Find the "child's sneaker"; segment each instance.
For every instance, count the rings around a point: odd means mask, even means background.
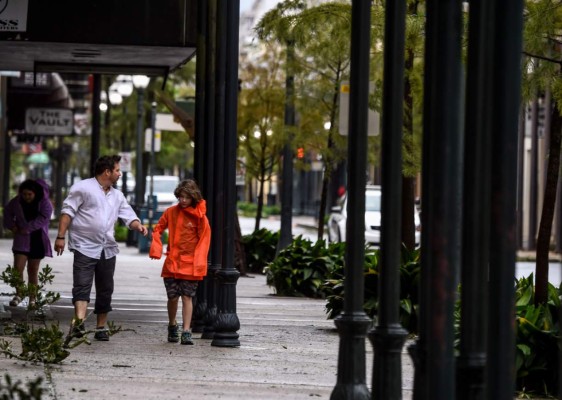
[[[178,325],[177,324],[175,325],[169,325],[168,328],[168,342],[178,343],[176,342],[178,342],[180,338]]]
[[[193,345],[194,343],[192,339],[192,335],[190,331],[183,331],[181,337],[181,344],[184,345]]]

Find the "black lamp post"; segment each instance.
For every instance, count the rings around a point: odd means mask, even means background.
[[[348,157],[349,161],[348,178],[348,201],[347,206],[348,216],[346,228],[348,237],[345,259],[346,266],[344,310],[335,320],[340,338],[337,382],[331,395],[331,400],[366,400],[371,398],[365,379],[365,339],[370,320],[363,310],[364,292],[364,282],[363,269],[365,249],[365,226],[364,221],[365,203],[367,130],[370,33],[371,2],[355,0],[352,4],[352,15],[350,83],[351,91],[349,113],[349,140]]]
[[[132,76],[128,75],[119,75],[114,84],[110,88],[110,103],[112,96],[112,89],[116,91],[121,97],[121,101],[132,94],[133,90]],[[121,141],[121,151],[126,154],[130,152],[130,147],[129,142],[127,139],[127,120],[126,122],[127,108],[125,103],[123,106],[123,114],[125,122],[125,127],[122,132]],[[124,160],[122,156],[121,167],[123,173],[122,178],[122,191],[126,198],[128,194],[128,173],[130,170],[129,163],[127,163],[127,169],[124,168]]]
[[[154,181],[155,159],[155,137],[156,133],[155,129],[156,113],[156,109],[157,105],[155,101],[151,105],[151,146],[149,171],[150,177],[149,197],[148,208],[149,206],[148,215],[149,230],[150,236],[152,233],[154,212],[156,208],[154,200]]]
[[[402,376],[401,351],[408,332],[402,328],[399,317],[400,301],[400,282],[399,269],[401,253],[401,211],[400,200],[402,196],[402,159],[403,99],[394,93],[404,93],[404,57],[406,1],[396,1],[386,6],[384,68],[382,138],[383,151],[382,164],[382,175],[381,250],[379,286],[379,309],[376,327],[368,333],[374,348],[374,359],[372,383],[373,399],[400,399],[402,394]]]
[[[135,205],[138,213],[143,202],[144,192],[142,170],[143,134],[143,99],[144,91],[148,85],[149,81],[149,77],[142,75],[134,75],[132,78],[133,84],[137,91],[137,130],[136,153],[136,175],[135,198]]]

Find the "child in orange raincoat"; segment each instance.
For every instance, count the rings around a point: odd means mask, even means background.
[[[149,253],[150,259],[160,259],[163,251],[161,233],[168,228],[169,236],[166,256],[161,275],[163,277],[168,299],[167,306],[169,320],[168,331],[168,342],[176,342],[180,340],[179,329],[176,319],[179,297],[182,297],[182,318],[183,330],[181,336],[181,344],[192,345],[191,324],[193,309],[192,299],[195,295],[198,284],[207,274],[207,258],[210,245],[211,232],[208,220],[206,216],[206,203],[202,196],[199,188],[194,180],[183,180],[177,187],[174,192],[179,202],[165,211],[154,228],[152,242]]]

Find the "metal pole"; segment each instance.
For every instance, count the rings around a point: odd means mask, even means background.
[[[491,39],[493,35],[491,19],[493,15],[493,9],[488,1],[475,1],[470,3],[466,112],[465,128],[464,179],[462,238],[462,255],[461,328],[460,354],[458,360],[457,394],[459,399],[468,400],[482,399],[485,393],[485,381],[487,317],[489,242],[490,226],[484,221],[489,221],[490,213],[489,201],[490,197],[490,146],[493,133],[490,128],[491,114],[491,82],[494,66],[492,62],[493,48]]]
[[[529,209],[529,229],[527,250],[532,250],[536,249],[537,221],[538,199],[538,146],[538,101],[535,93],[531,108],[531,143],[530,172]]]
[[[488,389],[487,398],[491,400],[512,400],[515,386],[514,363],[515,334],[514,329],[514,287],[516,244],[516,199],[514,195],[516,191],[518,113],[520,101],[521,64],[523,14],[523,0],[500,1],[493,0],[494,14],[493,24],[494,30],[493,81],[492,94],[492,155],[491,195],[490,291],[495,295],[488,303],[489,315],[487,383]]]
[[[428,0],[427,7],[424,91],[423,190],[422,235],[420,309],[420,332],[417,350],[414,399],[450,400],[455,398],[454,314],[460,260],[461,237],[460,233],[461,217],[462,161],[461,66],[462,3],[456,0]]]
[[[226,0],[217,0],[216,5],[216,53],[215,79],[216,83],[214,95],[215,99],[215,120],[214,143],[214,171],[212,179],[213,193],[213,198],[209,200],[213,203],[213,218],[211,222],[211,228],[213,233],[211,241],[211,265],[215,279],[214,286],[215,297],[214,302],[218,318],[218,305],[219,287],[216,275],[221,268],[223,256],[224,204],[224,171],[225,109],[225,74],[226,52]],[[213,321],[213,339],[215,334],[218,320]]]
[[[7,77],[0,76],[0,141],[1,139],[0,148],[0,161],[4,171],[9,171],[11,162],[10,139],[7,132],[6,110],[7,100]],[[7,204],[10,199],[10,192],[9,188],[10,182],[10,176],[4,173],[0,176],[0,189],[2,192],[1,204]],[[0,225],[0,233],[4,232],[3,229]]]
[[[215,103],[216,71],[217,22],[216,24],[217,12],[217,0],[209,0],[207,3],[207,33],[206,60],[205,111],[206,113],[205,124],[206,129],[204,141],[205,167],[204,195],[207,200],[207,214],[212,228],[215,217],[213,200],[214,198],[214,174],[216,154],[215,151],[215,119],[216,107]],[[216,285],[215,274],[218,269],[213,262],[212,249],[209,253],[210,258],[207,277],[204,279],[207,283],[207,310],[204,318],[205,322],[205,326],[202,335],[202,339],[212,339],[214,335],[214,325],[216,318],[217,309],[216,300],[216,294],[217,290]],[[211,244],[213,247],[213,238]]]
[[[206,192],[204,175],[205,167],[205,160],[204,145],[206,128],[205,130],[206,97],[205,86],[207,77],[206,70],[207,34],[207,2],[204,0],[198,0],[197,7],[197,39],[196,62],[196,86],[195,117],[195,133],[194,141],[195,145],[194,156],[194,176],[204,194]],[[207,288],[210,282],[206,278],[198,284],[196,299],[193,312],[192,327],[193,332],[202,333],[205,325],[204,319],[207,308]]]
[[[96,161],[99,157],[100,145],[100,111],[99,107],[101,98],[101,74],[93,74],[93,80],[92,111],[92,136],[91,143],[90,166],[90,170],[91,176],[94,176],[94,166]]]
[[[350,80],[349,134],[348,157],[349,162],[348,179],[348,216],[346,229],[348,236],[345,258],[346,269],[344,285],[345,296],[344,301],[344,311],[335,320],[340,338],[338,357],[338,367],[337,382],[330,399],[369,399],[370,395],[365,380],[365,338],[370,320],[363,310],[364,292],[365,220],[365,193],[367,164],[366,160],[367,138],[369,69],[371,14],[371,1],[352,0],[351,61]]]
[[[123,129],[122,136],[122,140],[121,147],[123,152],[128,152],[129,150],[129,142],[127,139],[127,108],[125,102],[123,105],[123,114],[125,122],[125,128]],[[128,176],[128,172],[124,170],[122,178],[122,191],[125,197],[127,198],[128,192],[127,181]]]
[[[226,9],[226,39],[225,43],[226,51],[225,96],[225,122],[224,133],[225,137],[224,162],[224,201],[223,252],[222,267],[216,274],[219,285],[217,315],[217,319],[215,323],[215,332],[211,346],[234,347],[240,346],[239,336],[237,332],[240,328],[240,324],[236,311],[236,284],[240,275],[234,265],[234,250],[236,207],[236,157],[237,133],[238,70],[239,6],[239,0],[222,0]]]
[[[137,92],[137,127],[136,150],[136,171],[135,200],[137,214],[140,213],[140,208],[144,202],[143,179],[143,165],[142,161],[143,145],[143,114],[144,110],[143,103],[143,99],[144,89],[138,87]]]
[[[523,249],[524,234],[523,231],[524,212],[523,207],[525,193],[524,188],[524,176],[525,142],[524,144],[526,126],[525,115],[526,106],[523,102],[520,106],[519,115],[518,145],[518,168],[517,173],[518,177],[517,179],[518,183],[517,196],[517,224],[518,228],[517,233],[517,249]]]
[[[148,204],[148,222],[149,226],[148,228],[151,235],[152,231],[152,227],[154,215],[154,210],[155,212],[157,206],[157,202],[155,202],[153,197],[154,193],[154,181],[155,159],[155,133],[156,109],[157,105],[154,101],[151,106],[151,147],[149,171],[150,177],[149,199]]]
[[[382,125],[382,166],[381,253],[378,301],[378,315],[376,328],[369,333],[369,337],[374,347],[374,362],[372,382],[373,399],[402,399],[402,378],[401,351],[408,332],[402,328],[399,320],[400,294],[401,231],[402,165],[403,98],[395,94],[404,92],[406,0],[398,0],[386,4],[385,13],[385,38]]]

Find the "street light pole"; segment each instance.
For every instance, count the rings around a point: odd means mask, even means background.
[[[116,79],[115,83],[110,87],[110,92],[113,88],[120,95],[123,101],[132,94],[133,90],[132,76],[128,75],[119,75]],[[121,151],[129,157],[130,147],[129,142],[127,139],[127,106],[124,102],[123,107],[123,118],[125,123],[125,127],[122,132]],[[127,169],[125,169],[122,161],[122,192],[127,199],[128,191],[128,173],[130,170],[129,164],[127,165]],[[111,100],[111,93],[110,98]]]
[[[142,182],[142,150],[143,138],[142,134],[143,102],[143,95],[144,89],[138,88],[137,116],[137,129],[136,152],[136,174],[135,197],[135,204],[138,211],[143,203],[143,195],[142,191],[143,187]]]
[[[154,101],[151,106],[151,147],[149,171],[150,177],[150,189],[149,191],[150,195],[148,205],[149,208],[148,213],[148,217],[149,231],[151,235],[152,229],[153,219],[155,207],[155,202],[153,197],[154,189],[154,178],[155,156],[155,136],[156,106],[158,105]]]
[[[143,75],[134,75],[132,79],[134,87],[137,89],[137,123],[136,158],[136,171],[135,200],[135,206],[138,214],[143,203],[144,191],[142,168],[143,136],[143,97],[145,88],[148,86],[149,78]]]

